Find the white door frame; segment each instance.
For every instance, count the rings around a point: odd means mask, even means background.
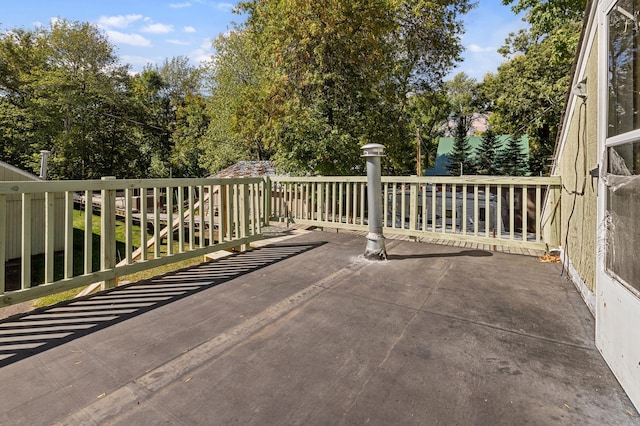
[[[598,213],[598,240],[596,278],[596,345],[613,372],[635,406],[640,410],[640,297],[613,277],[606,269],[607,219],[606,214],[607,188],[602,177],[598,185],[597,209]],[[598,144],[600,163],[600,177],[606,176],[607,168],[607,147],[640,139],[640,131],[635,131],[607,139],[608,114],[608,14],[616,4],[617,0],[600,0],[597,13],[598,17]]]

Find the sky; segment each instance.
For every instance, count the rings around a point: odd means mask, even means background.
[[[180,55],[188,57],[193,64],[208,60],[214,52],[210,44],[214,38],[232,28],[234,23],[243,20],[241,16],[231,13],[237,1],[191,0],[4,0],[0,12],[0,32],[17,27],[31,29],[40,25],[48,26],[52,19],[63,18],[73,21],[85,21],[98,25],[110,39],[121,62],[130,64],[133,72],[140,72],[146,64],[161,64],[165,59]],[[466,32],[461,38],[465,49],[464,60],[449,76],[463,72],[480,81],[487,72],[494,72],[504,59],[496,52],[510,32],[523,28],[525,24],[498,0],[479,0],[477,7],[464,17]]]

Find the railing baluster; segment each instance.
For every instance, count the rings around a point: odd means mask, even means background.
[[[166,235],[167,245],[166,251],[167,256],[173,255],[173,224],[174,220],[173,215],[173,187],[166,187],[166,227],[167,231]]]
[[[510,224],[509,239],[513,241],[514,239],[515,216],[515,202],[514,185],[510,183],[509,188],[509,198]]]
[[[133,225],[132,190],[131,188],[125,188],[125,219],[126,245],[125,252],[126,264],[128,265],[132,264],[133,244],[133,238],[132,231]]]
[[[339,204],[338,209],[338,215],[339,217],[338,222],[343,223],[343,217],[344,211],[343,213],[344,197],[344,184],[342,181],[339,185],[339,193],[338,200]]]
[[[467,223],[468,219],[467,210],[467,184],[465,183],[463,184],[462,195],[462,219],[461,217],[462,225],[462,229],[461,231],[463,235],[467,235]]]
[[[189,250],[191,251],[195,249],[195,223],[196,217],[194,207],[194,191],[195,189],[193,185],[189,185],[188,190],[188,208],[189,214],[188,213],[189,228]]]
[[[350,221],[351,205],[351,183],[347,181],[346,186],[346,215],[346,219],[345,223],[353,223]]]
[[[403,183],[401,187],[401,199],[400,217],[401,219],[400,226],[401,230],[406,228],[406,200],[407,196],[406,189],[406,183]]]
[[[212,185],[209,188],[209,203],[210,231],[210,235],[209,246],[213,246],[215,243],[215,212],[216,192],[215,188],[218,188],[218,196],[219,194],[219,187]],[[220,233],[220,228],[218,230]]]
[[[496,233],[498,238],[502,238],[502,224],[503,220],[502,215],[502,186],[500,183],[497,187],[497,196],[496,194],[497,201],[496,222],[496,226],[497,230]]]
[[[442,184],[441,199],[441,222],[442,224],[441,233],[446,233],[447,219],[447,208],[446,210],[447,204],[447,195],[446,197],[447,190],[447,186],[446,184]]]
[[[352,186],[353,184],[352,195],[352,216],[353,224],[357,224],[358,214],[359,214],[358,203],[358,183],[353,181]]]
[[[391,216],[392,226],[391,226],[394,230],[397,226],[397,222],[396,218],[398,217],[397,206],[397,194],[398,190],[396,181],[392,185],[392,218]]]
[[[199,192],[198,201],[199,199],[199,219],[200,223],[199,228],[199,248],[204,248],[205,246],[204,242],[205,238],[205,211],[206,211],[204,191],[204,188],[201,184],[198,188]]]
[[[479,186],[478,184],[474,184],[474,236],[478,236],[479,228]]]
[[[233,198],[233,215],[234,227],[233,225],[234,232],[232,238],[236,238],[236,239],[241,237],[241,231],[240,214],[241,216],[240,207],[241,206],[240,199],[240,192],[238,184],[232,184]]]
[[[140,244],[141,250],[141,260],[145,262],[148,258],[147,235],[147,229],[148,225],[147,220],[147,188],[140,188],[140,216],[141,240]],[[180,201],[180,205],[182,205],[182,198]],[[182,221],[182,215],[181,218]]]
[[[225,194],[226,196],[225,200],[226,222],[226,233],[225,235],[226,241],[230,241],[233,238],[234,226],[233,208],[234,198],[233,184],[229,184],[225,186]]]
[[[528,225],[528,189],[527,185],[523,185],[522,188],[522,240],[527,242],[528,234],[528,229],[527,231]]]
[[[490,222],[491,215],[490,202],[491,194],[490,189],[490,185],[486,184],[485,187],[485,237],[489,237],[491,236],[490,231]]]
[[[45,192],[45,209],[44,213],[45,233],[45,283],[48,284],[54,282],[55,240],[55,193],[49,192]]]
[[[364,225],[365,211],[365,201],[366,187],[366,183],[362,182],[359,186],[360,186],[359,196],[360,202],[360,225]]]
[[[64,222],[65,220],[64,229],[64,277],[68,279],[73,277],[73,192],[67,190],[64,194]],[[103,205],[100,211],[100,216],[104,215],[104,207]]]
[[[451,207],[452,231],[454,234],[457,233],[457,198],[456,185],[454,182],[451,186]]]
[[[535,219],[536,229],[535,240],[538,244],[541,240],[541,186],[537,183],[535,190]]]
[[[32,209],[31,205],[32,195],[31,193],[23,193],[22,196],[22,275],[21,289],[26,289],[31,287],[31,241],[32,235],[31,231],[32,219],[31,215]]]
[[[160,188],[154,186],[153,191],[153,195],[154,205],[153,209],[154,217],[153,215],[154,237],[154,258],[159,259],[161,256],[161,251],[160,228],[161,228],[160,221],[160,203],[161,205],[160,196]]]
[[[387,182],[383,182],[383,216],[382,214],[383,220],[383,226],[388,228],[389,224],[389,207],[388,196],[389,198],[388,188],[389,186]]]
[[[84,254],[83,258],[84,262],[83,274],[89,274],[93,272],[93,192],[88,190],[84,192],[85,201],[84,206]],[[68,233],[64,234],[68,237],[65,237],[65,278],[69,278],[73,275],[72,266],[73,253],[73,244],[69,245]],[[68,214],[69,207],[66,203],[65,210],[65,215]],[[66,192],[65,197],[69,197]],[[68,225],[68,216],[66,221]]]
[[[437,220],[436,216],[437,204],[437,187],[435,183],[432,183],[431,192],[431,231],[435,233],[436,231],[436,226]]]

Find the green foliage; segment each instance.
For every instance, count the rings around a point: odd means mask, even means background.
[[[482,141],[481,145],[477,147],[475,155],[477,174],[494,176],[500,174],[500,168],[498,163],[500,151],[500,145],[501,145],[492,129],[488,129],[482,136]]]
[[[482,98],[491,114],[490,123],[496,132],[512,134],[528,134],[530,143],[530,170],[533,175],[546,172],[552,155],[564,103],[565,93],[569,89],[571,64],[576,53],[585,5],[585,0],[563,0],[557,1],[527,0],[518,0],[513,7],[514,12],[526,12],[525,19],[531,26],[527,29],[511,35],[500,50],[509,60],[499,67],[497,74],[488,73],[481,85]],[[515,3],[504,0],[504,4]]]
[[[506,145],[499,154],[498,161],[501,174],[509,176],[523,176],[527,174],[528,166],[526,158],[521,149],[521,145],[519,142],[520,137],[512,136],[508,140]]]
[[[422,0],[338,0],[327,3],[293,0],[285,2],[244,1],[238,4],[239,10],[247,14],[246,26],[236,31],[243,42],[241,46],[254,65],[244,67],[251,77],[242,82],[243,96],[252,101],[244,103],[243,113],[250,118],[250,127],[266,148],[275,152],[275,157],[282,168],[298,173],[351,174],[361,172],[360,146],[373,141],[387,145],[387,155],[382,163],[387,173],[406,173],[413,169],[415,124],[407,107],[407,94],[428,92],[439,85],[442,78],[460,57],[461,48],[458,36],[462,28],[460,18],[471,6],[467,0],[457,0],[434,3]]]
[[[454,133],[454,140],[453,149],[449,157],[449,161],[446,167],[450,174],[455,176],[460,175],[471,175],[476,173],[475,162],[473,156],[472,148],[467,137],[467,130],[464,126],[464,122],[460,120],[457,123]]]
[[[417,130],[416,135],[421,145],[421,151],[423,158],[421,161],[422,170],[432,167],[435,163],[439,138],[445,135],[443,123],[446,123],[449,116],[450,107],[446,93],[440,90],[434,90],[413,94],[409,97],[407,105],[410,120],[415,126]]]

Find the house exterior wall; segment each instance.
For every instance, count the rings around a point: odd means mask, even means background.
[[[22,225],[22,201],[20,196],[11,195],[7,197],[7,217],[3,218],[6,222],[7,235],[5,261],[21,257],[22,243],[21,233]],[[31,201],[32,217],[31,229],[32,241],[32,254],[40,254],[45,252],[45,211],[44,194],[34,194]],[[54,250],[64,250],[64,194],[58,194],[55,198],[54,212],[55,218],[55,239]],[[34,181],[40,179],[35,176],[4,163],[0,161],[0,181]]]
[[[575,97],[569,112],[566,131],[561,150],[557,155],[556,169],[553,174],[562,176],[563,188],[561,197],[561,233],[560,238],[565,263],[568,261],[589,291],[595,292],[596,272],[597,229],[597,198],[598,182],[589,175],[589,171],[597,167],[600,161],[598,154],[597,124],[598,92],[597,88],[598,74],[598,56],[597,43],[592,43],[586,57],[587,61],[584,70],[578,81],[582,80],[586,77],[587,98],[583,105],[583,99]]]

